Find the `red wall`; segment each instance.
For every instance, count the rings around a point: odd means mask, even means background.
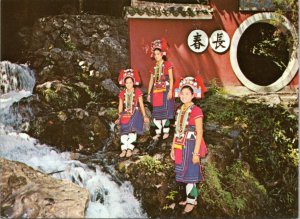
[[[298,89],[299,83],[299,69],[298,72],[294,78],[289,85],[293,87],[297,87]]]
[[[206,32],[209,38],[214,30],[221,29],[225,30],[231,39],[238,25],[253,14],[238,12],[238,0],[212,0],[211,5],[214,10],[212,19],[206,20],[194,20],[150,19],[128,19],[129,26],[130,42],[130,57],[131,67],[139,70],[141,74],[144,88],[148,86],[149,76],[149,69],[155,62],[145,53],[145,49],[154,39],[166,38],[170,46],[168,56],[168,60],[174,64],[175,70],[174,70],[176,80],[182,76],[195,75],[200,74],[206,83],[214,79],[218,81],[221,86],[236,86],[241,84],[234,73],[230,63],[230,56],[229,49],[223,54],[215,53],[210,46],[202,53],[198,54],[191,51],[187,45],[187,37],[192,30],[196,29],[200,29]]]

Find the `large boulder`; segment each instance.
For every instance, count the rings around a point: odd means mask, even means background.
[[[50,96],[51,101],[45,101],[50,97],[45,98],[39,94],[24,98],[17,103],[14,103],[6,120],[9,125],[12,125],[16,130],[28,133],[32,137],[39,139],[39,141],[56,147],[61,151],[69,151],[85,153],[93,153],[103,148],[107,143],[109,136],[109,123],[111,118],[106,115],[110,115],[110,111],[101,114],[101,109],[106,109],[103,107],[99,107],[99,104],[93,102],[89,102],[85,108],[76,107],[79,102],[74,99],[75,106],[72,106],[72,101],[66,101],[71,100],[64,96],[64,92],[56,91],[46,87],[46,90],[50,90],[57,95]],[[69,107],[63,106],[69,104]]]
[[[85,218],[85,210],[87,206],[89,198],[89,194],[87,190],[78,186],[68,181],[55,179],[45,174],[35,170],[22,163],[14,162],[1,158],[0,159],[2,177],[0,181],[1,189],[0,204],[1,202],[1,215],[5,217],[14,218]]]

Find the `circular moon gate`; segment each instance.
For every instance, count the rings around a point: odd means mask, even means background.
[[[236,75],[243,85],[252,90],[258,92],[274,92],[279,90],[283,88],[288,84],[289,84],[296,74],[298,69],[297,50],[297,39],[298,39],[296,30],[287,18],[281,15],[274,13],[265,12],[263,13],[259,13],[252,16],[246,19],[239,27],[235,32],[233,36],[231,41],[230,54],[230,59],[232,67]],[[293,50],[291,56],[290,54],[290,59],[286,68],[281,77],[271,84],[266,86],[262,86],[254,83],[247,78],[244,74],[240,68],[238,61],[237,52],[240,39],[245,31],[249,27],[253,24],[260,23],[266,23],[273,24],[271,23],[280,20],[284,21],[281,24],[280,28],[287,30],[290,32],[294,40]]]

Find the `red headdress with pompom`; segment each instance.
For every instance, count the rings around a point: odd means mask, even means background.
[[[124,69],[120,70],[120,73],[118,79],[119,85],[124,86],[125,86],[125,79],[129,77],[133,79],[134,86],[135,85],[140,85],[141,81],[138,71],[134,69]]]
[[[166,56],[167,54],[168,49],[169,47],[166,39],[162,38],[163,39],[155,40],[151,43],[151,49],[150,53],[151,51],[150,57],[153,58],[154,56],[154,50],[156,49],[160,49],[162,53],[162,54]]]
[[[193,90],[194,92],[195,98],[203,98],[206,91],[207,90],[205,86],[201,77],[199,76],[195,76],[197,77],[186,77],[176,81],[174,85],[175,95],[175,97],[179,97],[180,92],[182,88],[186,86],[190,86]]]

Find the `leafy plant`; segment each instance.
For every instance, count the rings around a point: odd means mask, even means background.
[[[170,191],[168,195],[167,194],[166,199],[173,201],[175,200],[175,197],[178,193],[178,191]]]
[[[146,168],[147,172],[146,171],[145,175],[149,175],[156,174],[164,170],[164,165],[159,161],[148,155],[145,155],[140,161],[138,165],[139,168]]]

